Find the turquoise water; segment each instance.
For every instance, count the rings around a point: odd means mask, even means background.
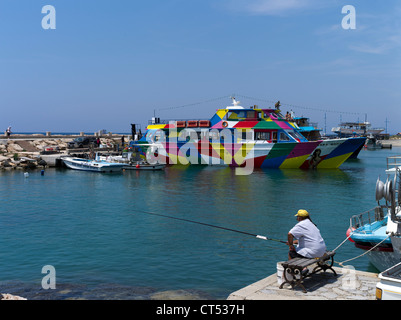
[[[258,169],[250,176],[236,176],[232,169],[219,167],[169,167],[159,172],[131,171],[115,174],[103,174],[61,169],[47,169],[42,177],[39,170],[30,171],[27,179],[21,171],[0,171],[0,287],[9,292],[33,298],[59,299],[70,298],[148,299],[156,292],[171,290],[184,290],[206,298],[225,299],[230,293],[276,272],[276,262],[286,260],[288,247],[280,243],[260,240],[247,235],[147,214],[143,210],[202,222],[284,240],[288,231],[296,222],[294,215],[299,208],[307,209],[320,230],[329,249],[335,249],[345,238],[351,215],[365,211],[377,205],[374,200],[375,183],[379,175],[385,180],[386,157],[401,153],[400,148],[373,151],[362,150],[358,160],[349,160],[338,169],[305,171],[296,169],[280,170]],[[53,265],[56,271],[57,290],[41,290],[42,267],[46,265]],[[337,252],[336,261],[340,262],[363,253],[348,241]],[[365,256],[349,263],[359,270],[376,271]]]

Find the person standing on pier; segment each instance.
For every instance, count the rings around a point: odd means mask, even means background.
[[[308,211],[301,209],[299,209],[296,215],[298,223],[289,231],[288,236],[289,254],[288,252],[289,260],[297,257],[306,258],[316,258],[320,257],[324,255],[326,251],[326,246],[318,228],[316,226],[311,220]],[[299,244],[295,249],[294,244]]]
[[[9,126],[6,131],[6,135],[8,139],[9,138],[11,134],[11,126]]]

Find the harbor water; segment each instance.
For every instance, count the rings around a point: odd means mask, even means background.
[[[375,184],[378,177],[385,181],[386,157],[401,153],[400,148],[373,150],[362,150],[358,159],[345,162],[339,169],[326,170],[272,169],[255,169],[251,175],[239,176],[231,168],[204,166],[173,166],[161,171],[126,171],[115,174],[105,174],[77,171],[61,168],[48,168],[42,176],[40,170],[29,171],[29,176],[18,170],[0,172],[0,292],[16,294],[31,299],[164,299],[176,294],[184,298],[226,299],[230,293],[270,275],[276,272],[276,263],[287,259],[288,248],[285,244],[258,239],[248,235],[150,214],[155,213],[191,220],[283,240],[296,222],[294,215],[300,208],[308,210],[321,232],[329,249],[335,249],[345,238],[351,216],[375,207]],[[335,261],[340,262],[363,253],[348,241],[338,249]],[[42,273],[42,267],[52,265],[56,273],[56,289],[42,289],[42,281],[46,274]],[[378,272],[365,256],[347,263],[362,271]]]

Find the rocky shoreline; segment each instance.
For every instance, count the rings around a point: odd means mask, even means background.
[[[10,294],[2,294],[1,293],[2,297],[0,300],[27,300],[27,299],[22,297]]]
[[[50,137],[46,137],[42,135],[13,135],[9,138],[0,139],[0,170],[23,170],[39,168],[44,168],[48,165],[41,155],[50,154],[54,154],[67,155],[69,151],[67,147],[69,141],[73,140],[77,136]],[[99,137],[101,145],[108,149],[112,150],[121,143],[121,135],[112,135],[105,137]],[[128,141],[128,136],[125,136],[125,141]]]

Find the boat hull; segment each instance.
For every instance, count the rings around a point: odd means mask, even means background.
[[[251,166],[255,168],[306,169],[330,169],[337,168],[353,154],[365,142],[365,138],[345,138],[341,139],[334,139],[292,143],[271,143],[267,141],[248,141],[240,143],[236,143],[202,142],[198,141],[182,143],[171,142],[155,143],[138,143],[133,146],[139,148],[142,154],[147,157],[149,162],[155,162],[172,165],[178,164],[185,165],[214,165],[238,167]]]
[[[125,170],[146,170],[151,171],[158,170],[162,170],[164,169],[166,165],[162,164],[134,164],[132,165],[127,165],[122,168]]]
[[[342,164],[349,158],[360,148],[365,144],[366,138],[360,137],[352,138],[333,139],[323,140],[321,144],[317,148],[314,152],[315,152],[319,149],[322,150],[321,157],[321,161],[317,165],[317,169],[327,169],[338,168]]]
[[[386,217],[382,220],[368,223],[356,229],[353,229],[350,238],[352,242],[354,242],[355,247],[364,251],[368,251],[367,255],[371,263],[381,272],[394,265],[397,261],[397,259],[393,249],[392,239],[388,237],[387,230],[388,217]]]

